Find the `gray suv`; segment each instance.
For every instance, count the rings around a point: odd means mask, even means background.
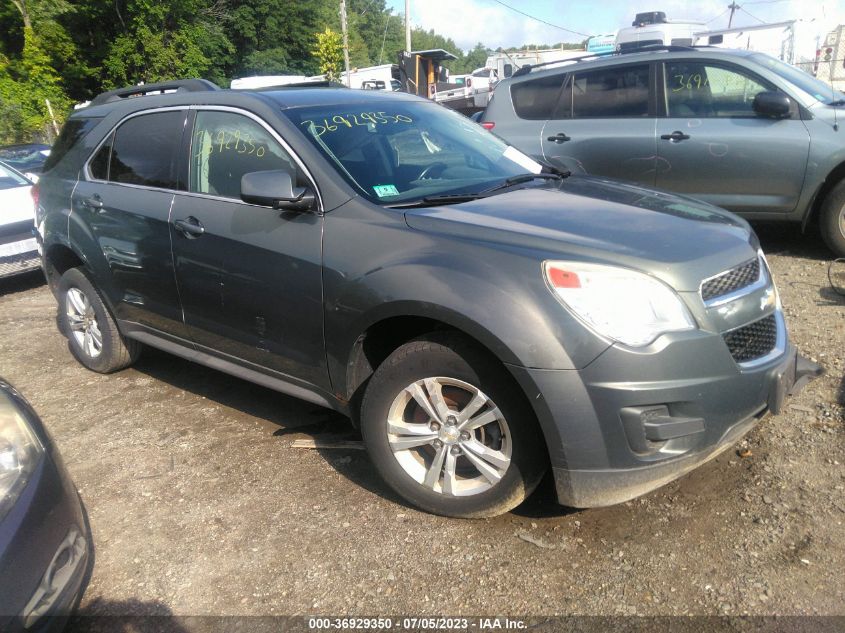
[[[839,256],[845,256],[845,131],[840,131],[839,117],[845,119],[845,95],[800,70],[762,53],[708,48],[668,47],[653,51],[589,58],[554,68],[524,67],[498,86],[482,119],[486,127],[526,153],[579,173],[589,173],[689,195],[752,219],[792,221],[804,225],[817,215],[826,244]]]
[[[37,221],[44,271],[59,303],[59,323],[73,355],[90,370],[107,373],[129,366],[148,345],[343,413],[359,424],[374,467],[401,496],[425,510],[453,516],[487,516],[510,510],[530,493],[550,464],[562,504],[585,507],[621,502],[655,488],[725,450],[767,413],[780,411],[785,396],[809,370],[789,340],[774,283],[755,235],[743,219],[704,203],[589,177],[568,177],[536,162],[466,118],[427,100],[397,93],[329,88],[227,91],[199,81],[164,85],[181,90],[167,95],[127,97],[154,84],[102,96],[70,117],[39,183]]]

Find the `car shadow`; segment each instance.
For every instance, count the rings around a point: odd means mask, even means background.
[[[362,443],[361,434],[346,417],[334,411],[279,393],[267,388],[171,355],[155,349],[147,347],[133,369],[165,384],[270,423],[269,431],[279,440],[290,444],[296,439],[311,439],[318,445],[313,449],[303,448],[299,450],[316,450],[336,472],[354,484],[381,498],[406,508],[411,507],[388,487],[376,472],[366,451],[347,447],[345,443]],[[575,511],[557,505],[553,481],[548,474],[533,495],[513,512],[521,516],[532,517],[561,516]]]
[[[755,222],[751,224],[760,241],[763,250],[766,255],[788,255],[817,260],[832,260],[834,256],[830,250],[826,247],[817,225],[812,223],[802,232],[794,223],[780,222]]]
[[[13,276],[0,279],[0,296],[10,294],[32,290],[45,284],[46,282],[43,272],[40,269],[29,272]]]
[[[185,633],[198,630],[188,625],[191,618],[174,616],[169,606],[159,601],[144,601],[132,598],[125,600],[108,600],[97,598],[87,604],[68,619],[64,632],[69,633]]]
[[[332,410],[275,391],[267,388],[174,356],[146,346],[138,362],[133,365],[133,369],[163,383],[269,423],[268,428],[272,436],[289,445],[296,439],[310,439],[327,447],[313,449],[303,448],[298,450],[315,450],[341,475],[361,487],[391,502],[404,503],[380,480],[365,450],[343,447],[344,443],[362,441],[360,433],[345,416]]]

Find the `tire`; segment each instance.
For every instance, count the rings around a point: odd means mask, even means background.
[[[81,269],[75,268],[65,272],[60,279],[58,289],[59,311],[58,319],[62,333],[68,338],[68,346],[74,357],[84,366],[93,371],[106,374],[120,370],[135,362],[140,354],[142,346],[139,342],[124,338],[119,331],[115,322],[105,305],[100,294],[85,273]]]
[[[821,207],[820,227],[824,241],[837,258],[845,257],[845,179],[836,185],[827,195]]]
[[[361,410],[361,429],[368,452],[379,474],[390,487],[409,503],[431,513],[452,517],[477,518],[496,516],[516,507],[533,492],[547,468],[548,458],[540,429],[532,410],[496,358],[460,336],[449,334],[430,334],[400,346],[375,371],[366,389]]]

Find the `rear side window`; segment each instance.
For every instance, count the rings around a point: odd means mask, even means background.
[[[108,179],[112,182],[123,183],[170,189],[177,189],[176,164],[186,115],[186,111],[168,111],[137,116],[128,120],[117,128],[114,134],[109,165]]]
[[[572,83],[573,101],[573,118],[600,118],[647,117],[649,112],[649,65],[608,68],[575,75]]]
[[[53,145],[50,154],[44,164],[43,171],[45,173],[55,167],[68,152],[73,147],[102,119],[98,118],[81,118],[72,118],[66,121],[59,136]]]
[[[558,74],[539,78],[522,82],[511,87],[511,93],[516,114],[522,119],[543,120],[551,118],[556,106],[562,85],[566,75]]]

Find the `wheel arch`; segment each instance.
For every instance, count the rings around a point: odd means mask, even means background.
[[[57,242],[45,247],[43,259],[44,263],[45,275],[50,289],[55,295],[57,291],[60,278],[68,269],[79,267],[85,267],[85,260],[70,246],[62,242]]]
[[[840,182],[845,181],[845,160],[831,170],[825,179],[819,186],[817,191],[810,206],[810,211],[806,213],[802,222],[802,231],[806,230],[807,227],[811,221],[815,221],[819,216],[822,207],[828,195]]]

